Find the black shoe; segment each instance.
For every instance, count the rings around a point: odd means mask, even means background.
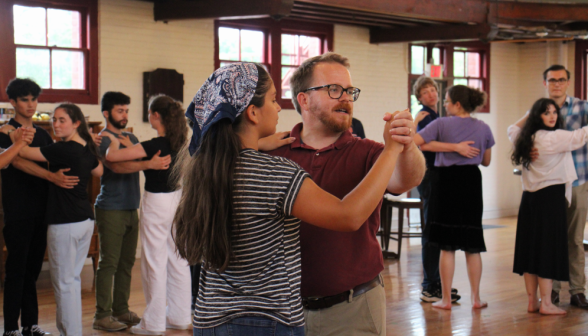
[[[453,293],[453,289],[452,291],[451,298],[451,302],[454,303],[458,301],[458,300],[462,298],[461,297],[460,295],[456,294]]]
[[[54,335],[48,332],[47,332],[42,329],[37,325],[34,325],[30,327],[23,327],[22,334],[22,336],[52,336]]]
[[[588,310],[588,301],[585,296],[584,293],[579,293],[571,296],[571,299],[570,304],[577,307]]]
[[[553,290],[551,292],[551,300],[553,304],[556,304],[560,302],[559,294],[560,293]]]
[[[15,330],[11,331],[5,331],[3,334],[3,336],[23,336],[18,330]]]
[[[456,288],[452,288],[451,291],[452,294],[458,294],[458,290]]]
[[[441,300],[442,298],[442,294],[440,289],[436,288],[432,290],[423,290],[420,296],[420,298],[423,302],[430,303],[436,302]]]

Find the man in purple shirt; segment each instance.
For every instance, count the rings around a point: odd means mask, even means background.
[[[302,293],[306,325],[306,335],[386,335],[386,315],[385,294],[380,273],[383,269],[383,259],[376,233],[380,224],[380,205],[357,232],[333,232],[301,222]],[[344,197],[357,186],[370,169],[382,151],[383,144],[370,140],[354,137],[349,130],[353,115],[353,102],[358,98],[360,90],[352,86],[348,59],[335,53],[327,53],[306,60],[294,73],[290,82],[293,95],[293,102],[303,121],[294,127],[290,135],[297,139],[290,145],[284,146],[269,153],[292,159],[308,172],[320,187],[338,197]],[[411,115],[406,111],[396,114],[392,132],[393,138],[405,145],[387,189],[392,193],[399,194],[411,189],[420,183],[425,171],[424,157],[412,141],[414,126]]]

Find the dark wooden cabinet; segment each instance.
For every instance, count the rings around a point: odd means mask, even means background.
[[[153,71],[143,73],[143,121],[148,122],[148,102],[151,97],[160,94],[165,94],[183,103],[183,91],[184,81],[183,74],[178,73],[175,69],[163,69],[159,68]]]
[[[96,225],[95,227],[88,253],[88,258],[92,258],[94,273],[95,274],[97,269],[99,257],[99,239]],[[92,206],[95,202],[96,198],[100,191],[100,178],[96,177],[92,177],[88,184],[88,192]],[[0,242],[1,246],[0,251],[3,255],[0,259],[0,283],[3,287],[4,281],[5,269],[4,265],[7,253],[4,240],[3,233]],[[34,123],[39,126],[48,131],[57,142],[61,139],[55,137],[50,121],[35,121]],[[89,125],[93,133],[98,133],[102,130],[101,126],[102,122],[90,122]],[[1,200],[1,192],[0,194],[0,235],[4,226],[3,211]],[[47,251],[45,255],[45,260],[48,260]],[[0,180],[0,189],[1,187],[1,178]]]

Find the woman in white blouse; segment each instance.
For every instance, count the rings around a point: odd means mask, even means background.
[[[553,305],[551,301],[552,280],[569,281],[566,215],[566,209],[571,201],[571,185],[577,178],[571,152],[585,145],[588,139],[588,126],[575,131],[562,130],[563,118],[559,112],[559,108],[553,100],[544,98],[538,100],[527,114],[516,123],[508,128],[508,137],[515,147],[511,158],[514,165],[523,165],[522,174],[523,192],[518,219],[513,272],[524,276],[529,302],[527,311],[545,314],[567,314],[565,311]],[[532,159],[531,152],[534,147],[538,153],[537,159]],[[541,300],[537,296],[538,286]]]

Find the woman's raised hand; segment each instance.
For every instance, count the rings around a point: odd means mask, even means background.
[[[392,127],[394,120],[394,116],[400,112],[396,111],[398,112],[392,113],[387,112],[384,116],[384,118],[383,118],[386,122],[384,129],[384,138],[385,148],[391,149],[395,149],[397,148],[401,150],[402,152],[403,146],[404,145],[395,140],[391,134]]]
[[[30,127],[21,127],[14,131],[14,137],[16,141],[24,141],[29,146],[32,142],[36,131],[34,128]]]
[[[116,142],[120,141],[111,133],[106,131],[102,131],[102,132],[98,134],[102,137],[107,137],[112,141],[110,142],[118,141]]]
[[[391,114],[387,112],[383,119],[391,122],[389,133],[392,139],[397,142],[403,145],[405,149],[409,147],[413,142],[413,138],[416,132],[416,128],[411,114],[409,108],[402,111],[397,111]]]
[[[117,136],[117,137],[121,145],[127,148],[134,146],[134,145],[130,139],[130,137],[121,134]]]
[[[290,144],[294,142],[296,138],[292,137],[288,137],[290,133],[288,130],[284,132],[276,132],[275,134],[262,138],[258,140],[258,149],[261,151],[270,151],[286,145]]]
[[[417,124],[419,124],[425,117],[429,115],[429,113],[425,111],[420,111],[415,117],[414,123]]]

